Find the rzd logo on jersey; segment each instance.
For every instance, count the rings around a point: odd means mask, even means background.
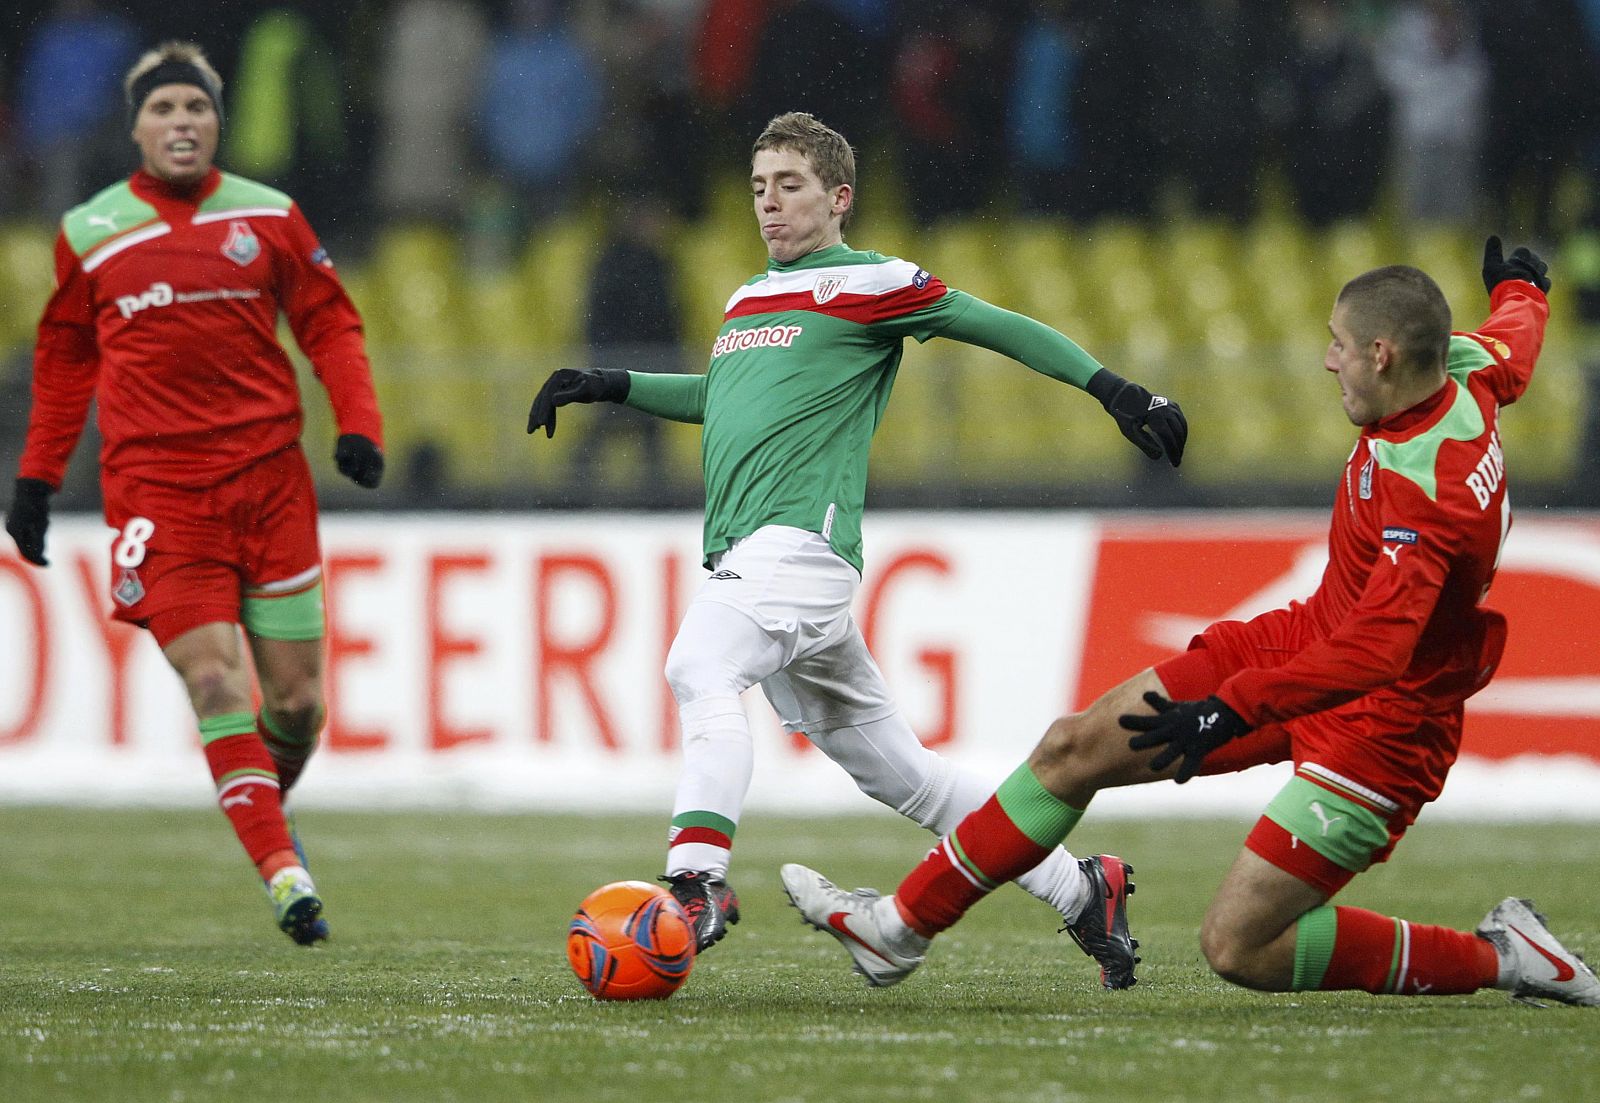
[[[259,242],[248,222],[243,220],[235,220],[230,223],[228,235],[222,246],[223,254],[240,266],[247,266],[260,255],[261,250]]]

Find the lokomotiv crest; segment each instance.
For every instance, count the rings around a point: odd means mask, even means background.
[[[228,235],[222,246],[223,254],[240,266],[247,266],[260,255],[261,250],[259,242],[247,220],[235,220],[230,222]]]

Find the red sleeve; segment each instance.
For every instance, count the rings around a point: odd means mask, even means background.
[[[1220,688],[1217,695],[1254,727],[1333,708],[1400,680],[1407,669],[1420,638],[1435,609],[1455,555],[1453,529],[1418,492],[1410,503],[1390,505],[1381,521],[1386,539],[1361,596],[1334,631],[1277,668],[1247,668],[1230,677]]]
[[[289,250],[280,259],[281,303],[298,344],[327,390],[339,432],[362,434],[382,447],[382,423],[364,344],[361,319],[310,226],[297,205],[291,208],[288,230]]]
[[[40,321],[33,365],[31,414],[18,474],[22,477],[40,479],[59,490],[72,452],[82,432],[97,382],[99,361],[94,312],[88,280],[63,234],[59,234],[55,246],[55,290],[48,301]]]
[[[1499,404],[1503,406],[1513,403],[1527,387],[1542,346],[1549,308],[1545,295],[1531,283],[1519,280],[1506,280],[1496,286],[1490,297],[1491,315],[1476,332],[1465,335],[1481,344],[1494,357],[1494,363],[1477,374],[1489,384]]]

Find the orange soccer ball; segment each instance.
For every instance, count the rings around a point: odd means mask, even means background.
[[[679,903],[665,889],[643,881],[620,881],[601,886],[584,899],[569,926],[567,953],[572,970],[588,992],[596,998],[612,1000],[663,999],[673,994],[686,980],[695,960],[695,939],[691,923]]]

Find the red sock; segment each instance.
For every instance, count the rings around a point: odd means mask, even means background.
[[[960,822],[903,881],[895,893],[898,910],[909,927],[928,938],[954,925],[974,904],[998,887],[1038,865],[1051,851],[1022,832],[1001,805],[998,793]]]
[[[228,818],[248,855],[265,880],[281,869],[298,863],[282,809],[278,782],[271,758],[259,737],[254,732],[226,736],[210,742],[203,748],[218,790],[219,806]]]
[[[1491,943],[1475,934],[1438,926],[1416,924],[1353,907],[1336,907],[1336,935],[1332,953],[1319,987],[1325,990],[1361,990],[1377,994],[1430,995],[1464,994],[1495,985],[1498,977],[1498,957]]]

